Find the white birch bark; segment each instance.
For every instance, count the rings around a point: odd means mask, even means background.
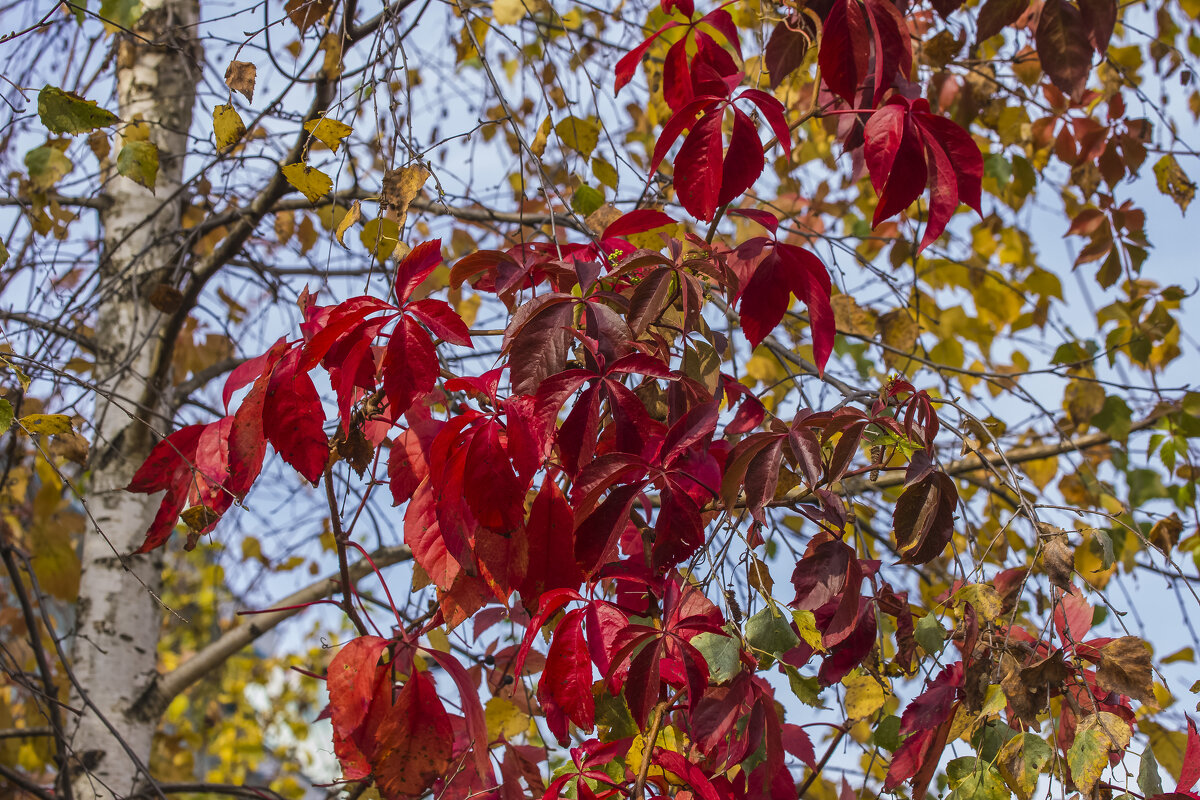
[[[86,535],[72,670],[87,699],[75,691],[71,705],[83,711],[71,733],[72,764],[67,772],[74,800],[103,800],[128,794],[143,777],[136,763],[108,727],[113,726],[133,755],[145,766],[149,760],[155,720],[138,718],[128,713],[140,690],[153,680],[162,611],[156,597],[161,581],[161,555],[129,557],[140,544],[160,499],[122,491],[155,440],[150,427],[161,431],[169,425],[169,413],[146,378],[161,343],[163,316],[146,302],[154,283],[172,280],[180,239],[183,164],[201,61],[195,36],[198,0],[142,0],[144,13],[137,30],[149,43],[127,34],[118,45],[116,64],[117,112],[123,122],[142,119],[159,151],[159,169],[154,193],[115,173],[107,176],[103,191],[109,203],[101,213],[104,248],[100,270],[104,297],[99,306],[95,337],[106,350],[97,365],[97,378],[103,390],[95,405],[92,475],[88,504],[98,529]],[[151,407],[138,406],[147,397]]]

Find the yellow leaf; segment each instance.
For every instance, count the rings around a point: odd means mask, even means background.
[[[540,158],[544,155],[549,135],[553,128],[551,117],[548,114],[541,124],[529,148],[535,157]]]
[[[971,604],[979,615],[988,621],[993,621],[1001,616],[1003,609],[1003,603],[998,591],[992,586],[988,584],[969,584],[961,588],[955,595],[958,600]]]
[[[329,192],[332,187],[332,179],[320,170],[299,162],[281,167],[282,173],[290,184],[305,195],[309,202],[314,204]]]
[[[246,130],[244,123],[239,114],[231,105],[219,105],[214,108],[213,115],[213,126],[218,148],[223,150],[233,145],[245,134]]]
[[[338,224],[335,233],[337,240],[344,248],[349,249],[344,242],[344,236],[347,230],[361,219],[361,202],[356,199],[347,213],[343,215],[341,220]]]
[[[31,434],[53,435],[66,433],[72,429],[70,416],[59,414],[31,414],[19,419],[18,424],[26,431]]]
[[[500,25],[508,25],[518,23],[525,15],[527,10],[523,0],[493,0],[492,4],[493,20]]]
[[[845,707],[848,720],[856,720],[868,718],[877,712],[885,704],[888,693],[885,686],[881,684],[880,679],[870,675],[861,674],[849,676],[842,681],[846,688],[845,695]]]
[[[399,229],[397,223],[393,220],[385,218],[377,218],[367,222],[360,233],[360,239],[363,245],[381,262],[385,260],[390,256],[397,246]]]
[[[586,158],[590,157],[599,140],[599,127],[595,118],[582,119],[574,116],[570,116],[562,120],[555,126],[555,130],[563,145],[577,152]]]
[[[341,142],[353,131],[352,127],[337,120],[326,118],[315,119],[304,123],[304,129],[326,146],[335,152],[339,149]]]
[[[487,701],[485,708],[485,714],[486,726],[489,737],[493,741],[502,735],[506,740],[511,740],[525,730],[528,724],[529,717],[525,714],[510,701],[500,696],[496,696]]]
[[[822,641],[822,636],[816,625],[815,615],[811,611],[803,610],[793,610],[791,613],[797,629],[802,640],[817,652],[824,652]]]

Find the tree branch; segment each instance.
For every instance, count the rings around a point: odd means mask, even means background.
[[[157,719],[174,697],[184,691],[241,649],[288,619],[296,615],[308,605],[329,595],[341,586],[340,575],[335,575],[318,580],[278,602],[279,609],[256,615],[248,621],[229,630],[170,672],[158,675],[142,692],[129,711],[130,716],[139,719]],[[407,546],[385,547],[371,554],[371,559],[381,568],[409,560],[412,554]],[[370,562],[363,559],[348,567],[349,577],[356,582],[371,571]]]

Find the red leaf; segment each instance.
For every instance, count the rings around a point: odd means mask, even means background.
[[[1042,66],[1054,86],[1075,99],[1079,99],[1084,91],[1092,64],[1092,48],[1080,9],[1066,0],[1046,0],[1042,8],[1035,36],[1036,49]]]
[[[865,126],[864,156],[872,183],[880,198],[872,222],[873,226],[907,208],[922,193],[927,177],[925,158],[920,137],[910,119],[904,99],[894,99],[872,115]]]
[[[415,671],[397,695],[393,707],[380,726],[377,734],[376,749],[372,759],[377,784],[382,795],[390,800],[408,796],[418,796],[431,788],[435,781],[445,777],[453,758],[453,727],[432,680],[423,672]]]
[[[207,425],[197,424],[186,426],[174,432],[157,443],[133,477],[126,489],[131,492],[149,494],[166,489],[176,482],[178,473],[182,470],[190,472],[199,439]]]
[[[307,373],[299,370],[300,351],[292,350],[275,368],[267,385],[263,409],[263,430],[266,438],[283,459],[311,483],[316,484],[323,473],[329,453],[328,441],[323,429],[325,414],[315,386]]]
[[[601,239],[620,238],[665,226],[676,224],[675,220],[663,211],[652,209],[636,209],[625,214],[606,227],[602,234]]]
[[[379,658],[390,642],[378,636],[361,636],[350,641],[337,653],[330,664],[327,675],[327,687],[330,698],[329,707],[335,734],[344,738],[352,737],[365,719],[374,698]]]
[[[488,747],[489,741],[484,710],[475,687],[475,682],[454,655],[429,648],[422,648],[423,652],[441,666],[451,678],[457,688],[469,738],[470,737],[477,775],[490,785],[494,784],[494,776],[488,756]]]
[[[530,609],[536,607],[538,600],[546,591],[557,588],[578,589],[584,577],[575,561],[573,513],[565,497],[551,476],[547,476],[532,504],[525,528],[529,552],[529,563],[525,578],[519,588],[523,603]]]
[[[645,55],[654,41],[666,31],[679,26],[680,22],[672,21],[665,25],[620,59],[615,66],[615,74],[616,78],[614,94],[619,93],[622,88],[629,83]]]
[[[514,394],[534,395],[543,380],[564,369],[573,338],[570,330],[574,325],[575,299],[565,294],[551,293],[534,298],[516,310],[505,333],[501,351],[509,357],[510,375]]]
[[[718,201],[719,205],[726,205],[752,187],[763,171],[765,164],[763,146],[753,122],[740,108],[733,107],[734,121],[730,140],[722,169]]]
[[[1106,52],[1114,30],[1117,16],[1117,3],[1113,0],[1078,0],[1083,24],[1089,42],[1096,51],[1103,56]]]
[[[404,316],[392,332],[386,348],[382,366],[384,390],[388,399],[390,415],[396,420],[418,400],[434,389],[440,369],[434,345],[428,334],[412,317]]]
[[[1190,716],[1185,715],[1188,729],[1187,740],[1180,777],[1176,792],[1190,792],[1200,777],[1200,734]]]
[[[462,571],[461,565],[450,553],[442,536],[437,518],[434,493],[427,477],[415,491],[405,511],[404,524],[404,541],[412,551],[414,559],[425,571],[431,581],[441,589],[449,589]]]
[[[576,609],[567,613],[557,626],[547,656],[546,665],[538,684],[538,698],[544,703],[547,698],[564,713],[567,718],[583,731],[590,731],[594,725],[595,707],[592,692],[592,666],[583,630],[584,611]],[[565,746],[569,740],[565,721],[547,715],[548,726],[561,744]]]
[[[771,89],[775,89],[793,72],[801,66],[812,39],[805,33],[793,27],[801,25],[799,15],[793,15],[777,23],[766,45],[763,56],[764,63],[769,73]]]
[[[839,95],[848,105],[854,105],[856,95],[869,67],[871,37],[863,10],[857,0],[836,0],[824,23],[818,58],[821,77],[833,93]]]
[[[415,431],[405,430],[395,437],[392,443],[387,467],[390,487],[394,505],[398,505],[410,499],[422,481],[428,474],[429,469],[425,452]]]
[[[452,344],[468,347],[473,347],[469,330],[459,314],[452,309],[445,301],[434,299],[423,299],[406,305],[406,312],[413,314],[440,338]]]
[[[722,115],[719,111],[707,113],[696,122],[682,144],[675,160],[674,183],[679,201],[690,214],[700,220],[707,221],[712,219],[718,206],[722,185]]]
[[[743,330],[752,347],[757,347],[781,321],[789,306],[789,294],[793,294],[807,304],[814,343],[814,355],[819,369],[823,369],[832,350],[836,333],[836,327],[830,303],[831,286],[827,271],[819,259],[810,252],[794,245],[775,245],[754,267],[750,278],[741,293],[739,309]],[[757,248],[756,240],[750,240],[737,249],[742,252],[751,253]]]
[[[411,250],[400,263],[397,268],[394,288],[398,304],[407,303],[415,289],[442,263],[441,248],[441,239],[435,239],[418,245]]]

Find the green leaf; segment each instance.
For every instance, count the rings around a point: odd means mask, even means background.
[[[281,167],[281,170],[285,178],[293,187],[302,192],[311,203],[315,204],[331,190],[333,183],[331,178],[320,170],[298,162]]]
[[[788,618],[773,607],[768,607],[746,620],[745,633],[746,639],[761,663],[769,664],[774,658],[791,649],[800,643],[800,639],[792,628]]]
[[[901,722],[901,718],[893,714],[886,716],[877,723],[872,735],[874,744],[890,753],[894,753],[900,746],[901,742],[899,730]]]
[[[1020,800],[1029,800],[1036,788],[1041,772],[1053,755],[1051,748],[1041,737],[1032,733],[1024,733],[1010,739],[999,752],[998,765],[1006,782]]]
[[[617,189],[618,179],[618,174],[616,169],[606,160],[598,156],[592,159],[592,171],[594,176],[604,185],[613,190]]]
[[[102,0],[99,15],[105,22],[106,29],[110,32],[115,32],[122,29],[132,29],[142,16],[143,10],[141,0]]]
[[[587,216],[599,208],[604,204],[604,197],[601,192],[585,184],[576,189],[571,199],[571,209],[582,216]]]
[[[974,755],[955,759],[947,765],[947,776],[953,789],[949,800],[1008,800],[1011,795],[999,773]]]
[[[932,612],[918,619],[914,627],[914,639],[928,655],[938,655],[944,647],[946,632]]]
[[[129,141],[122,148],[118,156],[117,163],[118,173],[132,180],[153,192],[159,165],[159,156],[157,146],[150,141]]]
[[[65,142],[52,142],[33,149],[26,154],[24,161],[29,173],[31,181],[35,187],[40,190],[49,189],[73,169],[73,164],[64,154]]]
[[[790,687],[793,693],[802,703],[815,708],[825,708],[820,701],[821,686],[817,676],[802,676],[795,667],[785,663],[781,663],[788,677]]]
[[[95,101],[88,100],[74,93],[47,85],[38,94],[38,111],[43,124],[54,134],[69,134],[86,133],[101,127],[111,125],[119,120],[116,115],[98,106]]]
[[[6,431],[11,427],[14,416],[14,410],[11,404],[8,400],[0,398],[0,432]]]
[[[707,663],[711,680],[717,684],[725,683],[737,675],[740,670],[740,643],[734,637],[708,632],[697,635],[690,642],[701,654]]]
[[[4,266],[9,260],[10,254],[6,246],[3,241],[0,241],[0,267]]]
[[[1163,787],[1158,764],[1155,758],[1152,747],[1147,746],[1141,758],[1137,780],[1138,786],[1144,797],[1148,798],[1163,793]]]

